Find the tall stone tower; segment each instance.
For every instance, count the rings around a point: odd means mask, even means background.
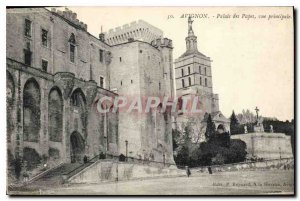
[[[201,103],[201,108],[203,111],[203,116],[206,112],[209,113],[219,111],[218,95],[213,93],[212,75],[211,68],[211,59],[198,51],[197,42],[197,36],[195,36],[192,26],[193,21],[189,16],[188,21],[188,36],[185,38],[186,42],[186,51],[179,58],[175,60],[175,69],[177,96],[179,97],[189,95],[198,95]]]
[[[175,60],[175,77],[176,89],[177,97],[193,96],[197,97],[200,102],[200,106],[201,112],[193,116],[197,118],[200,125],[200,131],[196,131],[197,134],[202,133],[200,138],[203,138],[199,141],[204,141],[204,134],[206,127],[206,122],[205,118],[209,113],[215,121],[216,126],[223,124],[229,130],[228,124],[228,120],[224,116],[219,110],[219,101],[218,94],[213,94],[213,87],[211,65],[211,58],[198,51],[197,38],[194,33],[192,25],[193,21],[190,16],[188,19],[188,35],[185,39],[186,43],[186,50],[179,58]],[[177,126],[181,127],[183,123],[189,121],[190,116],[186,114],[182,113],[178,115],[177,120],[176,118]],[[199,136],[196,136],[195,139],[199,140]]]

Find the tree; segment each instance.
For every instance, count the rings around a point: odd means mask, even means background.
[[[224,164],[241,162],[245,161],[247,153],[246,150],[246,143],[243,141],[239,139],[234,139],[230,140],[230,145],[228,146],[224,146],[223,143],[217,142],[218,140],[222,140],[221,138],[217,139],[217,138],[212,141],[208,142],[204,142],[200,144],[199,149],[198,164],[203,165],[216,165],[216,164],[220,165]]]
[[[239,124],[238,120],[233,110],[231,117],[230,118],[230,128],[231,134],[238,134]]]
[[[205,135],[207,141],[208,141],[214,138],[214,137],[216,133],[216,128],[214,122],[213,122],[210,114],[209,114],[207,119],[207,123]]]
[[[176,151],[176,155],[174,157],[176,164],[183,166],[189,165],[190,159],[190,148],[192,143],[191,142],[191,138],[190,136],[192,132],[192,128],[190,124],[188,122],[188,124],[184,126],[184,130],[183,134],[182,139],[179,140],[178,146],[175,151]]]

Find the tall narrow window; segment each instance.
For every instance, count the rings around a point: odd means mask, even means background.
[[[207,73],[206,68],[204,68],[205,72],[204,71],[205,76]]]
[[[70,44],[70,61],[74,63],[75,59],[75,46],[72,44]]]
[[[184,79],[182,79],[182,86],[184,89],[185,86]]]
[[[42,70],[46,72],[47,72],[48,65],[48,61],[44,60],[42,60]]]
[[[102,63],[104,59],[104,52],[101,48],[99,51],[99,61]]]
[[[75,46],[76,48],[75,43],[76,45],[75,35],[72,33],[69,39],[70,56],[70,61],[74,63],[75,61]]]
[[[102,77],[100,77],[100,87],[103,88],[104,88],[104,78]]]
[[[201,74],[201,66],[199,66],[199,74]]]
[[[205,78],[205,86],[207,86],[207,78]]]
[[[26,49],[24,49],[24,62],[25,64],[30,66],[31,65],[32,57],[32,53],[30,49],[30,43],[25,44],[27,45]]]
[[[188,78],[189,82],[189,86],[191,86],[191,77]]]
[[[181,69],[182,78],[184,75],[184,69]]]
[[[202,77],[200,77],[200,85],[202,85]]]
[[[190,67],[188,67],[188,74],[190,74]]]
[[[48,31],[44,29],[42,29],[41,37],[42,41],[42,45],[47,47],[48,45]]]
[[[26,19],[25,18],[25,23],[24,32],[25,36],[30,37],[31,37],[31,28],[32,22],[30,20]]]
[[[161,90],[161,83],[159,81],[159,90]]]
[[[122,57],[119,57],[120,62],[122,62]]]

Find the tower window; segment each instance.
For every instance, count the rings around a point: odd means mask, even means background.
[[[133,82],[133,80],[131,80],[131,85]]]
[[[74,63],[75,59],[75,45],[71,44],[70,45],[70,61]]]
[[[201,74],[201,66],[199,66],[199,74]]]
[[[48,62],[48,61],[42,59],[42,70],[46,72],[47,72]]]
[[[102,63],[104,59],[104,50],[100,49],[99,50],[99,61]]]
[[[188,74],[190,74],[190,67],[188,67]]]
[[[122,57],[119,57],[120,62],[122,62]]]
[[[43,46],[47,47],[48,45],[48,31],[44,29],[42,29],[41,37],[42,43]]]
[[[161,83],[159,81],[159,90],[161,90]]]
[[[188,78],[189,84],[190,87],[191,85],[191,77]]]
[[[204,68],[205,72],[204,71],[205,76],[207,74],[206,69],[207,68]]]
[[[200,77],[200,85],[202,85],[202,77]]]
[[[30,20],[26,19],[25,20],[25,25],[24,32],[25,36],[30,37],[31,37],[31,28],[32,22]]]
[[[181,69],[182,78],[184,75],[184,69]]]
[[[103,88],[104,88],[104,77],[100,76],[100,87]]]
[[[120,83],[122,87],[122,80]]]
[[[184,89],[185,86],[184,79],[182,79],[182,86]]]
[[[205,78],[205,86],[207,86],[207,78]]]

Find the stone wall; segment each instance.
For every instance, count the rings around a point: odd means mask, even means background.
[[[282,133],[249,133],[247,134],[231,135],[231,139],[240,139],[246,142],[247,147],[247,151],[250,157],[251,156],[256,156],[259,158],[269,159],[273,159],[286,158],[293,157],[291,145],[291,141],[290,136],[288,136]]]
[[[23,152],[24,148],[33,150],[38,154],[40,158],[47,157],[57,161],[57,163],[70,161],[70,154],[71,150],[70,139],[71,134],[75,131],[80,133],[85,142],[84,154],[91,157],[100,153],[100,151],[110,151],[105,141],[105,135],[109,138],[111,143],[117,147],[118,131],[118,117],[116,113],[110,114],[110,118],[104,117],[104,122],[97,112],[94,104],[98,97],[106,96],[115,97],[116,94],[98,87],[94,81],[85,82],[75,77],[72,73],[59,73],[52,75],[35,68],[29,67],[13,60],[7,59],[7,73],[13,81],[9,81],[8,87],[12,97],[11,105],[8,109],[7,113],[13,123],[8,134],[8,148],[10,153],[14,156],[25,157]],[[29,97],[40,97],[39,101],[32,106],[33,102],[24,95],[24,90],[28,83],[33,83],[38,90],[33,90],[31,86],[27,92]],[[49,103],[50,94],[56,89],[58,98],[62,107],[50,107],[54,105]],[[73,106],[72,97],[76,92],[80,92],[81,107]],[[35,128],[36,136],[25,138],[24,127],[25,125],[28,129]],[[51,127],[57,127],[61,124],[61,132],[54,136],[50,136]],[[57,118],[58,122],[54,120],[50,121],[51,115],[61,115],[61,118]],[[25,113],[24,106],[29,99],[29,109]],[[33,112],[39,114],[37,118],[32,118]],[[34,106],[34,112],[30,108]],[[32,135],[34,133],[30,132],[28,134]]]
[[[7,14],[6,31],[7,57],[23,63],[24,61],[24,49],[26,49],[28,43],[32,54],[32,66],[38,69],[42,69],[42,60],[48,61],[48,67],[47,72],[53,74],[60,72],[72,72],[77,78],[85,80],[95,80],[98,86],[100,86],[100,76],[105,77],[105,87],[109,89],[109,70],[108,65],[110,61],[110,47],[91,35],[85,30],[73,25],[69,20],[56,13],[43,8],[24,8],[20,9],[8,9]],[[70,62],[70,38],[73,33],[75,37],[75,58],[74,62]],[[24,33],[25,19],[32,21],[31,30],[31,36],[25,36]],[[41,33],[42,29],[47,30],[47,46],[43,45],[41,39]],[[101,63],[99,56],[99,51],[100,49],[104,50],[104,59]]]
[[[140,164],[125,162],[121,162],[105,160],[101,160],[83,170],[66,181],[66,182],[71,184],[86,183],[97,183],[111,181],[120,181],[137,179],[150,178],[162,177],[175,176],[186,176],[185,170],[178,170],[176,166],[166,167],[160,166],[162,167],[156,166],[158,165],[153,166],[145,164]]]

